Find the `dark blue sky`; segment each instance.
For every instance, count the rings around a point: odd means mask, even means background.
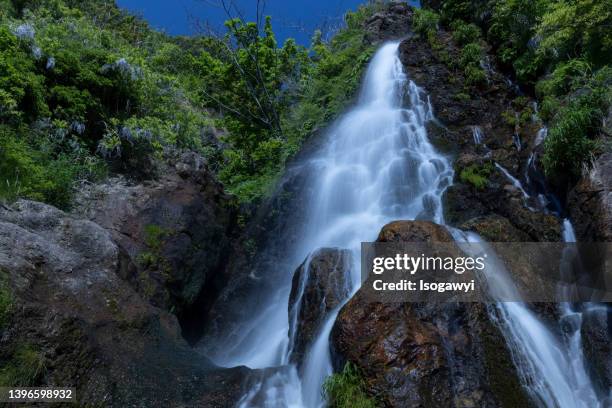
[[[265,5],[265,14],[271,16],[274,30],[280,43],[289,37],[293,37],[301,44],[308,45],[313,31],[318,28],[338,25],[342,16],[346,11],[355,9],[367,0],[266,0]],[[213,27],[219,29],[227,18],[219,0],[117,0],[118,5],[144,17],[153,27],[164,30],[168,33],[173,35],[188,34],[194,34],[194,20],[207,21]],[[256,12],[256,0],[235,0],[234,2],[242,12],[247,19],[254,19]],[[228,5],[232,0],[225,0]]]

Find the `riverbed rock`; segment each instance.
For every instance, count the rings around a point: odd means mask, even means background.
[[[594,161],[592,169],[583,176],[569,194],[568,201],[568,207],[578,240],[589,242],[612,242],[612,153],[604,153]]]
[[[349,295],[349,288],[350,273],[352,266],[352,256],[349,250],[333,248],[321,248],[312,253],[307,258],[294,273],[289,301],[289,320],[290,324],[289,337],[293,343],[290,359],[294,362],[301,364],[308,348],[312,343],[330,311],[339,306]]]
[[[0,207],[0,282],[9,289],[11,305],[0,324],[0,377],[16,386],[74,386],[79,403],[113,407],[139,406],[164,407],[171,405],[225,407],[235,404],[242,395],[242,383],[249,370],[245,368],[220,369],[189,347],[183,338],[176,317],[146,301],[122,276],[132,265],[131,260],[114,241],[112,233],[93,222],[67,214],[49,205],[28,201],[18,201],[12,207]]]
[[[331,334],[334,369],[340,371],[347,361],[355,364],[363,375],[369,392],[385,406],[396,407],[527,407],[532,405],[522,388],[504,338],[490,317],[491,311],[482,303],[392,303],[370,302],[365,299],[362,289],[341,309]],[[379,235],[379,241],[414,241],[421,239],[431,242],[449,242],[453,239],[444,227],[423,221],[398,221],[384,227]]]
[[[136,185],[122,178],[113,178],[102,184],[84,185],[77,196],[74,213],[91,220],[107,229],[123,253],[133,261],[121,274],[140,294],[154,305],[177,314],[188,337],[196,339],[201,333],[201,317],[215,298],[219,289],[226,283],[223,274],[230,251],[236,215],[234,199],[224,193],[223,188],[207,170],[202,157],[192,153],[185,153],[169,164],[160,178]]]

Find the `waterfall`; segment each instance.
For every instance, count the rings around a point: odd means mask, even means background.
[[[478,126],[473,126],[472,128],[472,132],[474,143],[475,145],[479,145],[482,144],[483,136],[482,129]]]
[[[584,367],[584,361],[581,349],[579,325],[572,333],[567,344],[560,339],[522,302],[497,302],[489,315],[500,327],[510,348],[518,372],[529,393],[539,406],[551,408],[597,408],[602,406]],[[493,300],[497,299],[520,298],[516,288],[502,261],[495,256],[493,250],[477,234],[461,232],[454,230],[453,235],[466,252],[475,257],[488,253],[487,267],[484,271],[489,290],[489,294]],[[468,242],[472,245],[462,245],[461,242]]]
[[[523,194],[524,198],[528,198],[529,197],[523,186],[521,182],[510,174],[509,171],[499,164],[495,162],[495,167],[499,169],[510,182]]]
[[[303,198],[309,200],[308,223],[304,227],[303,240],[290,256],[299,263],[310,253],[320,247],[335,247],[346,248],[354,252],[354,263],[347,278],[353,294],[361,283],[360,270],[360,245],[362,241],[373,241],[382,226],[396,219],[426,219],[443,224],[441,197],[444,190],[452,181],[453,171],[447,159],[438,153],[428,141],[425,123],[433,118],[430,102],[425,93],[405,76],[398,54],[399,42],[391,42],[382,46],[374,56],[368,68],[357,105],[341,117],[328,133],[325,146],[311,158],[308,164],[312,185],[311,196]],[[325,404],[321,391],[325,378],[332,373],[329,346],[329,335],[340,307],[329,313],[310,347],[300,370],[293,366],[260,381],[245,395],[239,405],[243,407],[266,406],[319,407]],[[273,339],[274,348],[260,347],[267,342],[269,333],[288,332],[288,324],[296,324],[280,314],[287,314],[288,288],[278,288],[286,297],[272,306],[273,310],[262,323],[267,329],[251,340],[250,356],[242,361],[235,358],[228,359],[233,365],[267,361],[271,365],[289,365],[289,354],[293,340],[283,342]]]
[[[393,220],[427,219],[444,225],[441,197],[446,187],[452,183],[453,171],[449,161],[435,150],[428,140],[425,124],[434,117],[429,101],[424,91],[406,77],[398,55],[398,41],[382,45],[374,56],[368,68],[357,105],[341,117],[329,130],[324,145],[305,165],[311,182],[308,195],[301,198],[308,203],[307,218],[300,241],[287,257],[294,262],[294,268],[286,271],[288,278],[279,281],[275,296],[269,297],[267,306],[255,319],[245,320],[240,347],[228,345],[228,351],[222,358],[218,356],[213,361],[225,366],[246,365],[252,368],[267,368],[251,386],[239,403],[239,407],[273,407],[318,408],[326,405],[321,390],[325,378],[333,372],[330,359],[329,336],[341,305],[329,312],[318,329],[318,333],[307,350],[302,364],[299,368],[288,360],[295,339],[289,339],[289,326],[294,325],[298,315],[297,305],[288,313],[288,301],[293,271],[311,253],[320,247],[339,247],[353,251],[353,264],[346,278],[354,294],[361,284],[359,251],[361,241],[373,241],[381,227]],[[491,316],[496,318],[505,335],[524,383],[536,401],[546,407],[597,407],[598,403],[586,374],[573,371],[576,366],[567,355],[576,348],[568,349],[524,304],[515,302],[498,302]],[[501,266],[491,271],[486,280],[495,283],[491,295],[494,299],[505,291],[517,291],[512,282]],[[476,235],[454,231],[456,238],[461,241],[480,241]],[[498,164],[499,169],[527,196],[520,183]],[[299,282],[298,295],[302,294],[304,282]]]

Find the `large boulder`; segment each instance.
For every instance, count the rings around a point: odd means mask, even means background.
[[[521,385],[503,335],[492,321],[486,305],[481,303],[397,303],[369,302],[362,289],[341,309],[332,331],[331,340],[335,370],[340,370],[348,360],[356,365],[364,375],[369,392],[386,406],[399,407],[528,407],[531,403]],[[452,238],[444,227],[425,221],[400,221],[385,226],[379,236],[379,241],[436,242],[451,242]]]
[[[195,340],[201,334],[202,328],[201,316],[205,313],[205,309],[215,298],[220,287],[225,285],[223,272],[231,247],[233,231],[236,217],[234,200],[225,194],[222,187],[207,170],[201,157],[193,153],[186,153],[167,166],[160,178],[144,183],[132,184],[123,179],[110,179],[105,184],[84,185],[76,199],[74,213],[91,220],[108,230],[122,252],[134,262],[120,273],[140,294],[154,305],[175,313],[179,318],[188,337]]]
[[[350,251],[336,248],[321,248],[312,253],[298,268],[294,273],[289,301],[289,338],[291,339],[292,347],[290,358],[292,362],[301,364],[305,353],[315,338],[330,311],[339,306],[348,296],[350,292],[349,284],[352,259]]]
[[[373,43],[385,40],[400,38],[408,33],[410,29],[410,25],[413,13],[408,4],[404,2],[395,0],[383,5],[381,10],[367,19],[365,23],[366,40]]]
[[[79,219],[48,205],[27,201],[18,201],[13,207],[0,207],[0,287],[11,306],[4,305],[0,323],[0,375],[5,385],[26,386],[74,386],[80,403],[115,407],[138,406],[163,407],[171,405],[225,407],[232,405],[242,396],[242,383],[248,368],[220,369],[190,348],[181,336],[179,325],[174,315],[152,305],[141,297],[120,275],[134,266],[113,239],[113,233],[88,220]]]

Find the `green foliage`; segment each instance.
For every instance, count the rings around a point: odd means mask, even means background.
[[[226,22],[228,33],[216,49],[202,52],[197,59],[196,65],[203,84],[201,97],[206,105],[223,113],[223,126],[229,131],[225,138],[230,147],[224,154],[226,163],[219,175],[231,190],[246,201],[261,196],[282,165],[282,152],[284,141],[282,118],[298,96],[299,84],[304,71],[308,71],[310,63],[307,51],[290,39],[282,47],[278,47],[271,25],[271,20],[267,17],[262,34],[256,23],[246,23],[237,19]]]
[[[427,37],[429,33],[437,31],[438,25],[440,20],[439,15],[434,12],[430,10],[420,8],[414,10],[413,21],[412,23],[414,31],[424,37]]]
[[[462,92],[461,92],[454,95],[453,96],[454,99],[458,101],[465,102],[470,100],[471,98],[469,94]]]
[[[465,78],[465,83],[472,86],[486,83],[487,78],[486,74],[482,68],[478,66],[472,64],[467,66],[464,70]]]
[[[287,159],[296,152],[305,138],[337,116],[347,105],[358,89],[363,70],[374,50],[364,42],[363,22],[381,5],[372,4],[345,15],[346,27],[342,29],[329,41],[324,41],[319,33],[315,33],[309,51],[289,40],[282,47],[278,48],[268,19],[261,35],[254,24],[237,21],[227,22],[228,34],[223,40],[223,46],[202,54],[198,60],[201,74],[204,78],[203,99],[211,107],[224,113],[222,124],[229,132],[224,139],[229,148],[223,152],[224,162],[219,174],[226,187],[243,201],[257,200],[270,191]]]
[[[170,230],[154,224],[150,224],[146,225],[144,229],[145,243],[151,250],[158,252],[160,251],[163,243],[164,238],[173,232]]]
[[[440,13],[442,22],[447,25],[453,21],[460,20],[468,21],[473,18],[477,24],[480,24],[479,18],[487,11],[488,6],[487,2],[479,2],[460,0],[447,0],[442,2]]]
[[[545,171],[548,176],[555,176],[568,175],[572,177],[579,177],[583,168],[590,165],[593,153],[598,146],[597,142],[593,140],[592,135],[597,134],[601,127],[603,118],[612,100],[612,69],[603,69],[589,79],[587,85],[581,89],[580,94],[576,96],[572,95],[558,111],[551,115],[552,125],[549,130],[549,134],[544,144],[545,150],[543,161]]]
[[[543,0],[494,0],[490,2],[470,2],[453,0],[444,2],[441,8],[442,22],[455,28],[454,39],[458,43],[467,41],[466,29],[458,19],[481,26],[501,63],[513,71],[520,84],[535,87],[536,94],[540,100],[540,118],[549,121],[549,135],[545,144],[544,164],[548,177],[575,178],[590,163],[591,157],[598,147],[596,140],[600,131],[603,114],[610,108],[612,81],[610,73],[610,64],[612,52],[612,8],[609,0],[587,0],[565,1]],[[533,113],[530,107],[514,105],[514,109],[503,115],[506,122],[512,125],[523,125],[529,121]],[[470,55],[461,55],[463,62],[475,60],[475,49],[470,51]],[[492,13],[483,14],[477,9],[485,3]],[[481,15],[489,15],[485,20]]]
[[[550,96],[545,96],[542,100],[539,111],[539,115],[543,120],[547,121],[551,120],[554,116],[559,110],[561,105],[559,100],[557,98]]]
[[[168,147],[189,148],[203,153],[209,158],[218,160],[217,145],[203,137],[214,123],[202,106],[197,90],[201,88],[194,56],[178,47],[170,38],[149,29],[146,23],[120,10],[113,2],[62,0],[13,1],[14,13],[3,14],[0,23],[0,121],[2,135],[0,155],[4,158],[0,198],[9,199],[24,197],[46,201],[65,208],[69,205],[73,185],[81,179],[95,180],[105,175],[107,167],[134,177],[151,176],[152,162],[160,158],[163,150]]]
[[[39,115],[49,114],[44,98],[43,77],[36,73],[34,61],[25,50],[28,40],[21,41],[5,26],[0,26],[0,63],[0,123],[5,122],[15,123],[21,119],[31,119]],[[24,31],[28,27],[23,27]]]
[[[536,32],[542,39],[538,47],[538,53],[553,61],[561,61],[571,58],[583,58],[596,66],[600,66],[610,63],[610,57],[612,53],[612,7],[609,0],[578,0],[574,1],[552,1],[548,2],[546,11],[542,16],[541,20],[537,27]]]
[[[467,85],[476,85],[486,83],[486,74],[480,64],[484,52],[480,44],[473,42],[464,46],[461,50],[458,63],[461,68],[463,68],[465,79]]]
[[[13,386],[26,387],[36,385],[40,378],[46,373],[45,358],[36,348],[29,344],[19,344],[13,353],[12,357],[0,370],[0,386]]]
[[[471,43],[477,43],[481,36],[481,31],[479,27],[472,23],[468,24],[461,20],[456,20],[451,24],[452,34],[453,40],[459,45],[465,45]]]
[[[485,188],[488,184],[489,178],[493,168],[490,162],[480,166],[475,164],[469,166],[462,169],[460,173],[460,180],[465,183],[468,183],[474,186],[476,189],[481,190]]]
[[[61,140],[57,138],[62,136],[62,129],[58,128],[56,124],[28,130],[22,128],[16,131],[5,125],[0,125],[0,199],[12,201],[20,197],[48,202],[62,208],[68,208],[72,195],[75,182],[79,180],[99,180],[105,173],[104,167],[100,160],[91,156],[73,140]]]
[[[326,379],[323,385],[323,390],[326,397],[331,408],[376,408],[377,404],[375,400],[366,393],[366,384],[357,367],[349,361],[345,366],[342,372],[333,374]]]
[[[464,67],[471,65],[475,65],[479,64],[479,63],[482,58],[483,53],[482,48],[478,43],[470,43],[461,48],[461,53],[459,59],[459,66]]]
[[[145,225],[144,232],[144,240],[147,247],[147,250],[139,254],[137,260],[139,264],[146,268],[155,268],[161,271],[165,277],[169,277],[172,268],[168,261],[162,254],[163,244],[165,238],[173,234],[172,230],[153,224]]]
[[[586,81],[591,74],[591,67],[586,61],[582,60],[573,59],[566,62],[560,63],[551,74],[544,79],[540,80],[536,85],[536,92],[540,97],[551,96],[561,96],[575,90],[584,85]]]
[[[13,297],[9,286],[7,280],[5,271],[0,270],[0,332],[4,327],[8,323],[13,305]]]

